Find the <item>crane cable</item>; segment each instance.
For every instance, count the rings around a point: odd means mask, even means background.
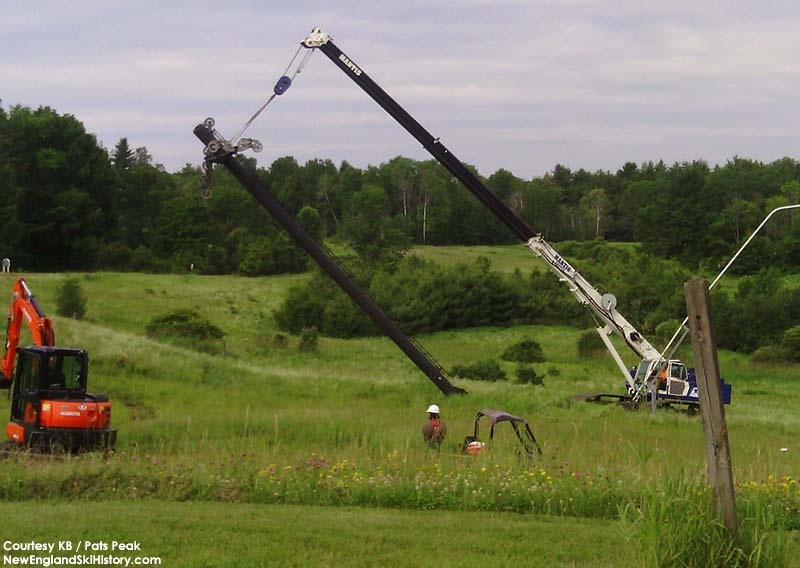
[[[295,69],[291,76],[289,76],[290,70],[304,46],[300,45],[286,68],[283,74],[278,80],[273,88],[273,92],[267,100],[243,126],[237,134],[231,138],[230,143],[235,144],[245,132],[276,97],[281,95],[287,91],[298,74],[300,74],[315,50],[315,48],[310,49],[302,58],[300,62]]]

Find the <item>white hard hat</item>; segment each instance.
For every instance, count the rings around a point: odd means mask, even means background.
[[[430,413],[439,414],[440,412],[439,406],[435,404],[433,404],[428,407],[427,412],[428,413]]]

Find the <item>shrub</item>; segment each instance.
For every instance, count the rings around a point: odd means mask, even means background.
[[[463,366],[458,365],[453,367],[453,374],[460,377],[475,380],[480,380],[493,382],[500,380],[506,380],[506,375],[496,360],[492,359],[488,359],[471,365]]]
[[[310,280],[296,285],[290,288],[284,301],[274,313],[275,320],[280,330],[293,334],[300,334],[304,328],[313,326],[319,329],[326,307],[326,300],[336,291],[323,274],[315,272]]]
[[[750,361],[754,363],[767,364],[783,364],[789,362],[792,358],[788,350],[781,346],[769,345],[758,348],[750,357]]]
[[[132,252],[130,248],[124,244],[116,241],[113,241],[104,246],[97,251],[97,255],[95,259],[95,265],[102,268],[122,271],[128,268],[131,264]]]
[[[800,360],[800,326],[795,326],[785,331],[782,338],[782,347],[786,352],[788,356],[795,360]]]
[[[763,346],[776,345],[781,344],[785,333],[800,320],[800,289],[790,288],[785,285],[779,272],[773,267],[755,275],[742,278],[734,296],[729,298],[722,292],[712,295],[712,311],[719,347],[733,349],[739,351],[752,352]]]
[[[411,334],[486,325],[509,325],[514,322],[517,293],[503,275],[487,271],[481,264],[440,267],[414,257],[404,260],[391,269],[385,266],[377,269],[354,268],[355,279],[403,330]],[[316,273],[312,278],[296,285],[290,289],[284,301],[274,314],[280,330],[295,334],[307,327],[316,327],[324,336],[349,337],[376,335],[378,330],[353,302],[324,275]]]
[[[56,300],[57,304],[56,311],[57,315],[68,317],[80,320],[85,316],[87,305],[87,299],[78,280],[74,278],[69,278],[59,283],[56,293]]]
[[[273,259],[273,250],[272,243],[267,237],[260,237],[255,240],[246,246],[244,250],[244,255],[237,268],[240,273],[249,276],[254,276],[271,274],[275,272],[275,267]]]
[[[502,353],[501,358],[506,361],[510,361],[522,363],[531,363],[542,362],[545,360],[541,346],[539,343],[532,339],[525,339],[509,347]]]
[[[410,335],[479,326],[508,326],[525,323],[574,325],[589,320],[586,311],[557,278],[547,272],[533,271],[525,277],[520,270],[511,275],[492,271],[485,258],[468,265],[442,266],[411,255],[391,265],[355,266],[348,262],[358,282],[402,329]],[[681,316],[686,312],[681,283],[689,276],[677,262],[650,258],[631,248],[619,249],[595,242],[575,248],[581,270],[599,288],[613,290],[626,317],[638,323],[642,332],[651,335],[657,323]],[[293,286],[276,312],[276,322],[282,331],[297,334],[304,328],[314,326],[325,336],[351,337],[376,334],[377,330],[326,276],[316,275]],[[595,335],[596,351],[603,350]],[[800,313],[800,293],[796,309]]]
[[[146,325],[146,334],[151,337],[179,337],[203,340],[215,340],[222,339],[224,332],[201,315],[196,310],[182,309],[160,317],[154,318]]]
[[[313,239],[320,241],[323,239],[325,231],[318,210],[305,204],[300,210],[297,215],[297,221]]]
[[[325,302],[322,315],[321,330],[325,335],[335,337],[352,337],[373,335],[377,332],[377,328],[373,326],[371,321],[343,291],[336,290],[334,294]]]
[[[542,385],[543,381],[542,377],[538,376],[534,368],[530,366],[518,366],[516,370],[516,375],[519,383],[526,384]]]
[[[681,323],[678,319],[669,319],[657,325],[655,329],[654,340],[661,346],[666,345],[678,328]]]
[[[238,263],[237,269],[240,273],[250,276],[266,275],[289,272],[301,272],[307,269],[308,259],[300,249],[294,245],[289,237],[279,233],[275,238],[259,237],[242,247],[243,255]]]
[[[313,352],[317,351],[318,347],[319,332],[314,326],[303,330],[301,334],[298,349],[302,352]]]
[[[601,354],[605,351],[605,345],[595,330],[590,329],[588,330],[584,330],[579,337],[577,345],[578,351],[580,357],[592,357]]]
[[[567,290],[563,283],[547,272],[531,271],[526,279],[521,272],[516,272],[512,277],[511,285],[517,296],[517,305],[515,309],[515,318],[523,322],[541,324],[563,324],[572,325],[586,317],[586,311]]]

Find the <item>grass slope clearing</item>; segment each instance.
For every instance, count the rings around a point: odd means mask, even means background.
[[[479,512],[541,513],[566,526],[596,526],[585,519],[601,519],[611,533],[639,535],[628,546],[650,564],[670,564],[652,551],[689,558],[692,550],[713,550],[705,529],[688,538],[676,529],[699,517],[708,497],[703,488],[704,454],[700,420],[673,413],[632,413],[611,406],[569,405],[572,395],[592,391],[622,392],[621,380],[609,357],[580,360],[575,346],[580,330],[564,327],[477,328],[417,338],[449,368],[494,357],[525,336],[541,343],[547,362],[534,365],[545,386],[458,381],[470,394],[445,400],[390,341],[382,338],[347,340],[321,338],[317,353],[299,353],[295,337],[284,347],[274,341],[277,331],[271,311],[282,300],[290,284],[306,275],[257,278],[99,273],[78,276],[90,299],[86,321],[55,318],[57,344],[88,349],[91,358],[90,391],[108,393],[114,406],[113,422],[120,431],[117,453],[45,459],[24,455],[9,460],[0,467],[0,496],[19,531],[37,526],[36,516],[57,507],[105,507],[133,520],[161,500],[159,515],[203,515],[206,505],[234,518],[243,511],[292,522],[300,510],[288,506],[328,505],[338,507],[309,509],[308,518],[320,518],[318,538],[338,540],[336,515],[390,519],[399,538],[415,538],[421,510],[434,509],[458,527],[463,541],[481,532]],[[797,549],[796,529],[800,528],[798,367],[763,367],[750,364],[744,355],[721,352],[721,369],[734,389],[734,403],[727,409],[740,517],[756,540],[763,538],[764,562],[780,565]],[[519,461],[509,432],[500,432],[493,450],[470,460],[459,455],[457,445],[471,431],[475,411],[489,406],[528,417],[545,453],[535,465]],[[156,342],[144,336],[148,321],[178,308],[194,308],[227,333],[223,343],[201,352],[187,342]],[[428,403],[441,404],[451,437],[440,455],[423,448],[419,431]],[[54,314],[55,287],[66,275],[32,274],[26,279],[48,314]],[[166,542],[179,541],[192,531],[179,523],[151,538],[151,554],[169,553]],[[619,554],[590,544],[575,550],[581,560],[613,564]],[[568,542],[560,540],[548,565],[578,563]],[[508,564],[525,548],[536,555],[537,537],[509,549]],[[646,512],[661,511],[659,528],[648,539]],[[214,546],[195,543],[197,554],[213,554]],[[517,540],[504,534],[499,520],[495,538]],[[325,555],[322,563],[338,564],[340,559]],[[0,286],[11,288],[11,278],[3,277]],[[9,402],[3,399],[0,412],[8,414]],[[502,363],[511,377],[516,366]],[[355,536],[346,547],[362,546]],[[541,521],[526,515],[520,523]]]
[[[630,566],[635,557],[627,551],[618,523],[595,520],[558,518],[505,513],[478,513],[443,511],[403,511],[346,507],[328,508],[305,506],[191,503],[172,504],[148,501],[137,503],[106,502],[73,504],[53,503],[48,505],[48,514],[42,518],[39,507],[31,507],[29,503],[0,503],[0,515],[16,520],[4,537],[20,542],[34,540],[50,542],[65,538],[63,519],[69,518],[73,540],[142,542],[141,556],[160,556],[165,567],[222,566],[488,566],[528,565],[551,566]],[[97,528],[97,519],[103,519],[102,528]]]

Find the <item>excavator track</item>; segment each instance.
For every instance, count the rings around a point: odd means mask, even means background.
[[[32,446],[26,445],[22,445],[14,441],[7,440],[0,443],[0,461],[12,459],[24,459],[28,461],[55,461],[66,459],[71,456],[75,455],[75,452],[70,452],[62,448],[57,448],[52,446],[36,445]]]
[[[0,460],[16,454],[19,450],[19,444],[10,440],[5,440],[0,443]]]

